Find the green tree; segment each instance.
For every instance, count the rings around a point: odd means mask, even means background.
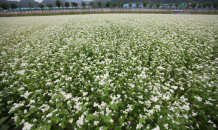
[[[118,5],[118,3],[117,2],[113,2],[114,7],[115,9]]]
[[[48,6],[51,10],[53,6],[52,2],[51,4],[47,3],[47,8]]]
[[[204,2],[206,3],[203,3],[203,8],[207,8],[208,4],[207,6],[208,2]]]
[[[112,8],[113,4],[112,0],[110,2],[111,10]]]
[[[110,7],[110,1],[106,1],[105,5],[107,9],[108,8]]]
[[[18,2],[18,7],[21,12],[21,7],[19,3]]]
[[[6,9],[4,10],[9,10],[9,7],[7,3],[0,3],[1,8]]]
[[[218,3],[214,3],[216,4],[213,4],[213,8],[216,10],[217,10],[218,4]]]
[[[162,3],[158,2],[156,4],[156,8],[159,8],[161,4]]]
[[[86,4],[83,0],[81,4],[81,5],[83,8],[84,9],[86,5]]]
[[[10,6],[12,9],[13,10],[19,7],[18,6],[18,5],[14,3],[11,3]]]
[[[124,2],[121,2],[120,5],[121,8],[123,8],[124,4]]]
[[[191,3],[192,10],[193,8],[194,10],[197,4],[195,3]]]
[[[61,4],[62,10],[64,6],[63,2],[62,1]]]
[[[212,5],[213,4],[208,2],[208,4],[207,4],[209,9],[211,9]]]
[[[163,7],[164,3],[162,3],[162,8],[165,8]]]
[[[167,4],[171,7],[169,8],[172,8],[173,4],[174,3],[171,3]]]
[[[70,4],[69,2],[65,2],[65,7],[69,8]]]
[[[143,1],[143,7],[145,7],[146,9],[147,5],[147,1]]]
[[[59,9],[60,9],[61,3],[59,0],[55,0],[57,1],[55,3],[58,8]]]
[[[89,5],[90,3],[91,8],[94,8],[94,2],[90,2]]]
[[[152,1],[150,4],[150,8],[153,8],[154,3]]]
[[[202,8],[202,5],[200,3],[198,6],[198,9]]]
[[[75,9],[78,5],[79,4],[75,2],[71,2],[72,5]]]
[[[140,3],[138,1],[136,4],[137,9],[139,7]]]
[[[175,6],[177,9],[179,5],[179,3],[176,3]]]
[[[30,11],[32,7],[33,9],[33,5],[29,2],[28,3],[29,8],[30,6]]]
[[[130,8],[132,7],[132,3],[130,2],[128,3]]]
[[[38,6],[39,7],[42,9],[44,8],[44,6],[41,2]]]
[[[103,3],[101,2],[103,1],[98,1],[97,4],[99,8],[102,8]]]

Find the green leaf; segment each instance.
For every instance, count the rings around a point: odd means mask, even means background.
[[[110,123],[111,116],[109,116],[101,115],[102,119],[103,117],[104,122],[109,123]]]
[[[145,122],[145,119],[139,118],[139,121],[141,124]]]
[[[103,130],[107,130],[108,128],[109,127],[104,127]]]
[[[130,129],[127,125],[126,129]]]
[[[0,119],[0,127],[2,124],[9,116],[5,117],[4,117]]]
[[[1,126],[0,130],[8,130],[9,126],[7,125],[2,125],[2,128]]]
[[[133,121],[131,120],[133,120],[135,119],[131,116],[130,115],[129,120]]]
[[[94,114],[87,114],[86,117],[86,119],[90,121],[90,120],[97,119],[98,119],[98,117],[93,115]]]

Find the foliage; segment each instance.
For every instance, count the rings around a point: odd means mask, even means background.
[[[110,1],[106,1],[105,6],[107,7],[105,8],[109,8],[111,2]]]
[[[175,6],[177,9],[179,5],[179,3],[176,3]]]
[[[161,3],[162,7],[163,9],[164,7],[163,8],[164,4],[164,3]]]
[[[51,10],[53,6],[52,2],[51,4],[47,3],[47,8],[48,6]]]
[[[137,9],[139,7],[140,3],[138,1],[136,4]]]
[[[65,7],[69,8],[68,7],[70,6],[70,3],[69,2],[65,2]]]
[[[75,2],[71,2],[71,5],[76,8],[78,5],[79,4]]]
[[[94,2],[90,2],[90,5],[93,9],[94,7]]]
[[[38,6],[39,7],[42,9],[44,8],[44,6],[41,2]]]
[[[151,7],[149,8],[153,8],[154,4],[152,1],[149,6]]]
[[[159,8],[161,4],[162,3],[158,2],[156,4],[156,8]]]
[[[31,129],[35,130],[40,129],[64,130],[83,129],[111,129],[116,130],[125,129],[168,130],[193,129],[212,130],[217,126],[218,92],[217,84],[218,78],[218,46],[217,42],[218,38],[218,24],[217,20],[218,16],[198,15],[178,15],[114,14],[100,14],[83,17],[85,15],[75,15],[47,17],[22,17],[1,18],[0,23],[0,35],[1,39],[0,50],[0,112],[0,126],[7,124],[9,119],[13,119],[11,124],[14,124],[21,129]]]
[[[86,5],[86,4],[83,0],[81,4],[81,5],[83,8],[84,9]]]
[[[32,7],[33,9],[33,5],[29,2],[28,3],[29,8],[30,6],[30,11]]]
[[[55,3],[58,8],[60,8],[61,4],[62,3],[58,0],[56,0]]]
[[[214,4],[213,5],[213,9],[214,7],[216,11],[217,10],[218,4],[218,3]]]
[[[0,3],[1,8],[6,9],[4,10],[9,9],[9,7],[7,3]]]
[[[199,4],[198,7],[199,9],[202,8],[202,4]]]
[[[212,5],[212,3],[207,3],[209,9],[211,9]]]
[[[18,8],[18,5],[14,3],[11,3],[10,6],[12,9],[12,10]]]
[[[130,2],[128,3],[130,8],[132,7],[132,3]]]
[[[206,3],[203,3],[203,8],[207,8],[207,6],[210,10],[212,6],[212,4],[208,2],[204,2]]]
[[[62,1],[61,4],[62,10],[64,6],[63,2]]]
[[[121,8],[123,8],[124,4],[124,2],[121,2],[120,5]]]
[[[171,3],[167,4],[171,7],[169,8],[172,8],[173,4],[174,3]]]
[[[114,7],[115,9],[118,5],[118,3],[117,2],[113,2]]]
[[[99,8],[102,8],[103,3],[101,2],[103,1],[98,1],[97,4]]]
[[[195,9],[197,5],[196,3],[191,3],[192,10],[193,9]]]
[[[143,7],[147,7],[147,1],[143,1]]]

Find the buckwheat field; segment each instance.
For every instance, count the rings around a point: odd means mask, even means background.
[[[90,130],[94,129],[105,130],[137,129],[146,130],[180,130],[193,129],[212,130],[217,128],[218,120],[218,16],[214,15],[190,15],[136,14],[95,14],[91,15],[19,17],[0,18],[0,126],[6,128],[11,128],[13,123],[15,126],[24,130],[43,130],[47,129],[58,130]]]

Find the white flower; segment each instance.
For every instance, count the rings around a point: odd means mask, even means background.
[[[24,111],[24,114],[28,113],[27,112],[26,108]]]
[[[21,97],[23,97],[27,99],[28,97],[32,92],[30,92],[26,91],[24,95],[21,95]]]
[[[30,100],[30,104],[35,103],[35,100]]]
[[[99,129],[99,130],[103,130],[103,126],[102,125]]]
[[[202,102],[202,98],[198,96],[193,96],[200,102]]]
[[[164,124],[164,126],[167,130],[168,128],[168,124]]]
[[[99,123],[99,121],[94,121],[94,125],[98,125]]]
[[[34,118],[33,122],[36,122],[37,120],[38,119]]]
[[[136,129],[140,129],[144,126],[140,123],[138,125],[137,123]]]
[[[110,122],[113,123],[114,122],[111,118]]]
[[[70,118],[69,123],[72,123],[73,121],[73,119],[71,119]]]
[[[151,130],[160,130],[160,127],[158,126],[155,128]]]
[[[28,124],[30,123],[26,122],[24,124],[24,128],[23,126],[22,130],[30,130],[33,125],[34,124]]]
[[[102,79],[99,83],[99,85],[104,85],[105,83]]]
[[[104,111],[101,111],[100,114],[104,115]]]
[[[26,70],[21,70],[16,72],[18,73],[16,74],[24,75],[25,71]]]
[[[9,112],[13,111],[18,108],[25,105],[23,104],[25,103],[16,103],[12,104],[14,105],[8,113],[11,113]]]
[[[52,117],[52,113],[48,113],[50,114],[46,115],[46,118],[51,117]]]
[[[83,92],[83,96],[86,96],[88,93],[89,92]]]
[[[154,97],[152,94],[152,98],[150,100],[154,102],[157,102],[158,100],[157,96]]]
[[[176,86],[170,86],[175,90],[179,87]]]

